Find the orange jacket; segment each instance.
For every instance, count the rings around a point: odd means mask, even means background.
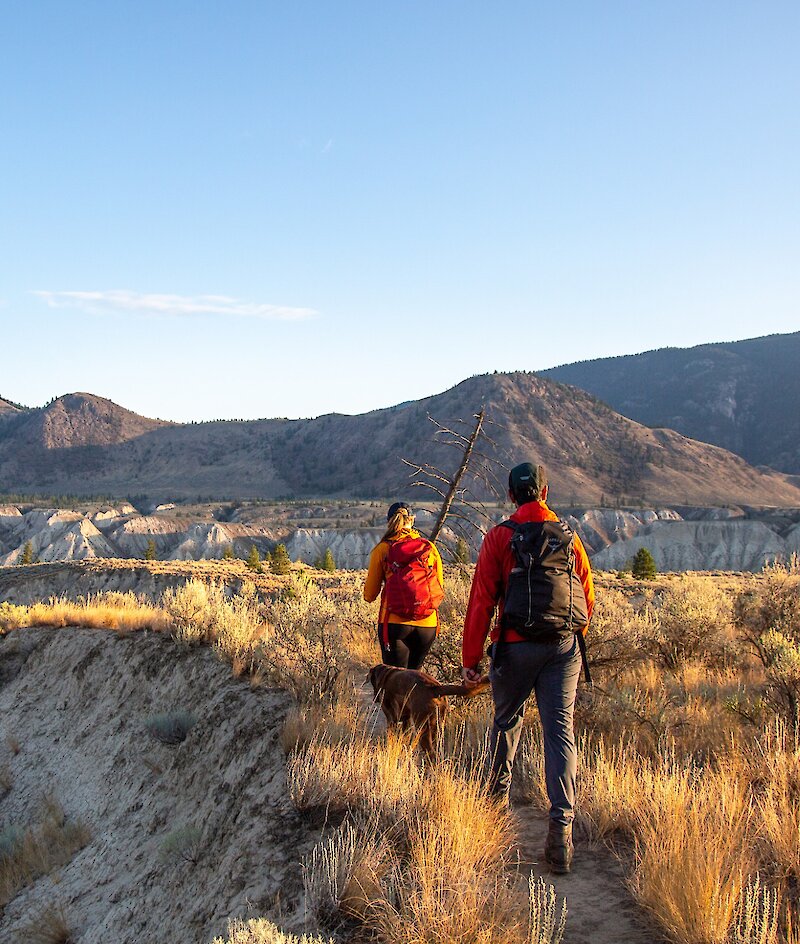
[[[507,577],[515,563],[511,542],[514,533],[509,527],[495,526],[486,534],[478,558],[465,620],[462,647],[463,666],[476,669],[484,654],[484,645],[491,628],[491,641],[498,640]],[[575,534],[574,545],[577,571],[584,589],[588,614],[591,620],[595,596],[590,564],[585,550],[579,537]],[[534,501],[521,505],[509,520],[518,523],[557,520],[557,516],[544,502]],[[523,637],[508,627],[504,633],[504,640],[510,642],[522,641]],[[497,618],[492,628],[492,617],[497,607]]]
[[[389,548],[389,542],[382,541],[372,551],[363,592],[364,599],[368,602],[373,602],[380,593],[382,597],[378,622],[383,624],[385,617],[385,602],[382,592],[386,577],[386,559]],[[418,620],[412,620],[404,619],[390,612],[388,616],[388,622],[427,627],[433,627],[438,625],[438,617],[435,611],[428,616]],[[431,544],[431,552],[427,563],[435,565],[438,578],[443,583],[443,569],[440,555],[435,545]],[[422,537],[417,530],[407,529],[398,533],[392,542],[413,538]]]

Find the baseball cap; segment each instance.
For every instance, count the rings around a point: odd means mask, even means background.
[[[547,483],[546,473],[543,466],[525,462],[512,468],[509,474],[509,488],[514,494],[529,492],[538,496]]]
[[[408,516],[413,516],[413,512],[409,504],[403,501],[399,501],[392,504],[389,508],[387,514],[387,520],[389,520],[396,515],[399,511],[404,510]]]

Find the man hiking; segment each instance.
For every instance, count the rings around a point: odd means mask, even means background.
[[[586,632],[594,604],[594,588],[589,561],[582,542],[546,505],[548,488],[544,467],[526,462],[510,470],[507,495],[518,507],[513,515],[487,532],[479,554],[464,625],[462,653],[462,675],[467,683],[478,682],[485,643],[491,629],[490,674],[495,712],[490,741],[490,790],[507,803],[527,698],[535,691],[543,731],[546,787],[551,809],[544,858],[554,873],[568,873],[572,862],[572,837],[577,759],[572,720],[582,656],[578,636]],[[498,617],[491,627],[495,607]]]

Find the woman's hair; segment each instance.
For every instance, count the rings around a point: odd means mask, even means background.
[[[381,539],[382,543],[390,540],[397,536],[400,532],[409,528],[413,517],[406,508],[402,508],[390,518],[387,524],[387,530]]]

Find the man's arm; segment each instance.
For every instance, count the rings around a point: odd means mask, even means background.
[[[579,537],[576,534],[574,542],[576,565],[576,571],[580,578],[583,587],[586,600],[588,617],[590,622],[593,613],[595,598],[595,592],[593,578],[588,556],[582,543]],[[588,623],[584,633],[588,627]]]
[[[481,661],[485,642],[490,630],[495,607],[501,595],[503,584],[502,561],[498,539],[500,528],[493,528],[486,535],[479,554],[465,618],[462,647],[463,676],[468,680],[477,680],[480,674],[476,671]]]

